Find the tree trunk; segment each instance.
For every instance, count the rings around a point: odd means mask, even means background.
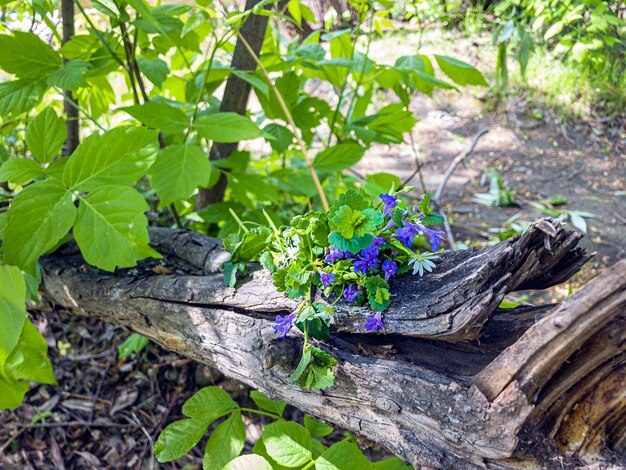
[[[44,291],[51,300],[75,313],[93,316],[144,334],[167,348],[211,366],[303,411],[382,445],[419,468],[504,468],[568,466],[596,456],[615,461],[626,451],[626,327],[626,261],[622,261],[558,305],[501,310],[497,308],[503,295],[511,290],[543,288],[569,279],[589,257],[585,251],[576,247],[580,234],[542,219],[524,235],[491,248],[446,253],[433,274],[424,277],[404,276],[393,285],[394,301],[385,318],[385,335],[363,334],[364,310],[339,303],[335,334],[325,348],[339,360],[334,387],[323,392],[304,390],[288,381],[299,357],[302,336],[294,330],[282,341],[271,326],[274,315],[292,310],[294,303],[275,290],[266,271],[253,267],[251,276],[235,288],[224,287],[219,265],[228,258],[218,241],[193,232],[158,229],[151,230],[152,245],[164,255],[164,261],[146,260],[138,267],[109,274],[87,266],[75,247],[42,259]],[[160,276],[154,266],[164,264],[171,272]]]
[[[245,115],[248,101],[251,90],[251,84],[232,73],[228,78],[225,87],[222,101],[220,107],[220,112],[233,112]],[[257,57],[261,50],[265,36],[269,16],[250,14],[239,32],[248,43]],[[227,184],[226,178],[222,173],[217,183],[210,189],[201,188],[196,201],[196,209],[199,210],[214,202],[218,202],[223,199]],[[255,71],[257,66],[255,61],[239,38],[236,43],[231,66],[235,69],[245,71]],[[238,148],[238,143],[220,143],[214,142],[211,148],[209,156],[210,160],[219,160],[227,157]],[[262,1],[260,0],[246,0],[245,10],[250,10]]]
[[[79,144],[79,115],[78,110],[75,105],[76,99],[70,90],[64,90],[64,94],[66,98],[64,105],[64,110],[66,117],[66,122],[67,136],[63,150],[63,155],[71,155]],[[62,0],[61,7],[62,11],[63,43],[64,44],[71,40],[75,33],[74,20],[74,0]],[[64,63],[68,60],[63,59]]]

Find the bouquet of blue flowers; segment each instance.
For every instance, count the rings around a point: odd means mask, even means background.
[[[288,315],[277,315],[273,328],[284,338],[294,326],[304,333],[303,353],[299,364],[291,378],[305,388],[326,389],[334,383],[332,367],[338,363],[332,356],[313,344],[311,340],[326,341],[330,336],[330,326],[335,315],[333,307],[341,299],[361,305],[368,304],[374,312],[362,327],[369,332],[384,331],[384,312],[391,304],[390,279],[411,270],[421,276],[433,270],[445,232],[427,227],[443,221],[440,215],[434,213],[427,194],[418,205],[409,210],[394,191],[380,195],[380,202],[374,202],[370,196],[362,191],[351,189],[336,200],[327,213],[312,211],[304,215],[294,217],[288,227],[277,228],[268,216],[269,227],[246,228],[240,241],[232,247],[231,260],[224,265],[228,283],[234,286],[235,272],[245,270],[245,261],[259,260],[272,274],[275,286],[290,297],[301,301],[296,310]],[[315,301],[315,293],[318,289],[329,302]],[[422,251],[416,247],[429,245],[431,249]]]

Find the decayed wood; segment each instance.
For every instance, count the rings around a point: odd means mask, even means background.
[[[237,289],[224,288],[219,266],[227,256],[216,241],[195,233],[160,229],[151,231],[152,244],[166,257],[162,261],[148,260],[135,269],[106,273],[86,266],[80,255],[70,250],[42,259],[44,290],[51,300],[79,314],[93,316],[140,332],[171,350],[215,367],[227,376],[237,379],[320,418],[379,443],[418,467],[455,468],[550,466],[556,460],[572,465],[580,457],[600,452],[609,460],[624,450],[624,306],[626,260],[620,263],[560,305],[500,311],[496,299],[503,292],[567,279],[588,256],[574,247],[580,236],[559,226],[547,250],[545,233],[535,228],[522,237],[486,250],[447,254],[437,268],[440,277],[432,276],[432,284],[406,275],[392,287],[398,295],[384,322],[397,325],[393,335],[366,335],[360,330],[362,311],[344,305],[339,309],[338,332],[325,347],[338,359],[335,387],[323,392],[304,391],[288,380],[298,360],[302,337],[294,330],[282,341],[271,326],[274,315],[291,311],[294,303],[275,290],[267,273],[257,268]],[[446,336],[449,326],[438,331],[416,328],[421,322],[411,317],[435,318],[438,314],[454,325],[457,309],[467,317],[480,310],[461,330],[474,333]],[[398,335],[403,317],[411,325],[408,336]],[[163,263],[172,273],[161,276],[150,268]],[[451,344],[451,340],[474,338],[476,330],[482,332],[478,340]],[[463,309],[463,298],[475,307]],[[471,301],[470,294],[489,300]],[[412,337],[426,330],[425,338]],[[349,334],[350,324],[359,326]]]

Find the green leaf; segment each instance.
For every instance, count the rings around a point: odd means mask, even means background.
[[[442,215],[435,213],[433,213],[428,215],[423,218],[422,223],[426,225],[432,225],[437,224],[444,223],[444,219]]]
[[[381,276],[371,276],[367,278],[365,286],[368,294],[368,300],[372,308],[377,311],[383,311],[387,309],[391,302],[390,299],[389,285]]]
[[[157,132],[140,127],[123,126],[115,128],[101,135],[96,133],[91,135],[82,142],[70,158],[64,169],[63,178],[68,187],[82,191],[87,191],[111,184],[118,185],[130,184],[143,176],[154,161],[158,152]]]
[[[233,263],[252,261],[256,259],[260,253],[264,250],[271,239],[272,234],[271,230],[264,228],[265,230],[247,232],[243,235],[242,240],[237,246],[233,252],[230,261]]]
[[[224,281],[227,286],[232,288],[235,287],[236,281],[236,274],[238,269],[237,264],[228,261],[223,264],[224,277]]]
[[[244,447],[246,439],[246,432],[240,411],[236,411],[227,419],[216,427],[206,444],[203,461],[203,470],[221,470],[223,467],[240,454]]]
[[[4,370],[5,374],[17,380],[30,381],[41,383],[57,385],[57,382],[54,376],[52,365],[47,354],[47,345],[44,338],[31,321],[27,319],[23,326],[18,342],[4,364]]]
[[[352,210],[363,210],[371,207],[372,203],[371,197],[361,190],[351,189],[340,195],[332,205],[330,212],[331,216],[338,209],[345,205],[349,206]]]
[[[264,458],[259,455],[249,454],[238,457],[230,462],[224,466],[222,470],[272,470],[272,466]]]
[[[308,389],[316,389],[323,390],[331,387],[334,383],[334,373],[332,368],[338,364],[337,360],[323,350],[316,347],[310,346],[308,349],[312,356],[312,360],[310,361],[309,365],[300,379],[299,385]]]
[[[129,357],[134,353],[138,353],[144,349],[149,343],[149,339],[141,334],[135,333],[131,333],[122,344],[118,346],[118,357],[121,361]]]
[[[206,432],[210,421],[195,419],[183,419],[170,424],[162,431],[154,445],[154,452],[156,457],[159,462],[167,462],[178,458],[184,455],[192,449],[200,440]]]
[[[61,47],[60,52],[65,59],[76,59],[89,60],[101,45],[98,37],[92,34],[88,34],[80,35],[75,35]]]
[[[20,269],[14,266],[0,265],[0,312],[3,312],[0,316],[0,368],[2,367],[6,359],[17,344],[26,319],[25,299],[26,291],[25,283]]]
[[[286,422],[281,420],[273,422],[265,427],[262,437],[269,456],[279,464],[288,467],[296,467],[301,466],[310,461],[312,457],[311,448],[312,445],[310,433],[302,426],[294,422]]]
[[[250,393],[250,397],[258,407],[265,410],[277,414],[281,417],[287,404],[280,401],[274,400],[271,399],[261,392],[257,390],[252,390]]]
[[[191,196],[198,187],[208,185],[212,168],[207,155],[201,148],[195,145],[186,143],[169,146],[161,150],[154,164],[150,169],[152,186],[160,197],[160,207],[165,207],[171,203]]]
[[[265,81],[253,74],[240,70],[234,70],[233,74],[252,85],[256,91],[260,93],[266,97],[268,97],[269,93],[269,87]]]
[[[50,179],[33,184],[27,187],[16,196],[9,211],[9,218],[4,240],[4,252],[5,260],[10,264],[20,266],[23,270],[35,274],[35,263],[38,257],[54,247],[68,232],[76,219],[76,209],[73,203],[72,196],[59,180]]]
[[[304,371],[309,364],[311,360],[312,356],[310,349],[306,349],[303,353],[297,366],[294,372],[291,376],[289,380],[294,381],[298,380],[302,375]],[[282,271],[277,271],[280,272]]]
[[[28,382],[19,381],[15,379],[7,374],[0,374],[0,410],[5,409],[15,409],[20,406],[29,387]]]
[[[435,57],[439,66],[446,75],[454,82],[462,86],[469,85],[488,86],[488,85],[483,76],[475,67],[460,60],[445,56],[435,55]]]
[[[40,102],[47,87],[43,79],[38,80],[28,79],[19,79],[21,80],[9,81],[0,83],[0,115],[20,114],[31,109]]]
[[[338,232],[334,231],[329,234],[328,239],[329,243],[336,248],[342,250],[347,250],[353,253],[357,253],[371,244],[374,239],[374,235],[368,234],[361,236],[353,236],[350,240],[344,237]]]
[[[317,154],[314,161],[314,166],[318,171],[329,172],[342,171],[356,164],[364,156],[365,149],[358,144],[353,142],[346,142],[335,145],[324,150]]]
[[[388,173],[382,172],[380,173],[374,173],[366,176],[366,180],[367,182],[365,186],[369,193],[377,198],[382,193],[388,194],[392,187],[396,189],[400,188],[402,182],[398,176]]]
[[[152,256],[159,257],[157,253],[148,246],[149,239],[147,229],[148,221],[144,214],[149,208],[143,197],[133,188],[124,186],[109,185],[98,188],[85,196],[81,196],[77,219],[74,229],[74,235],[83,256],[87,262],[103,270],[112,271],[117,267],[133,267],[139,259]]]
[[[210,422],[222,416],[231,411],[238,409],[239,407],[225,391],[218,387],[214,386],[209,386],[201,389],[186,401],[182,408],[183,414],[192,418]]]
[[[315,466],[315,470],[352,470],[356,468],[365,470],[371,467],[370,462],[356,445],[346,441],[341,441],[333,445],[324,452],[317,460]]]
[[[314,436],[325,437],[332,433],[334,429],[330,426],[324,423],[314,419],[307,415],[304,415],[304,424],[307,429],[313,437]]]
[[[26,130],[26,143],[33,156],[41,163],[49,163],[61,152],[62,146],[67,137],[67,131],[65,121],[62,117],[57,116],[56,112],[48,106],[33,119],[29,123]]]
[[[269,142],[272,147],[277,153],[281,154],[285,152],[292,143],[294,139],[294,135],[289,129],[285,127],[275,123],[271,123],[264,127],[263,131],[275,138]]]
[[[53,71],[47,78],[47,85],[54,86],[73,91],[80,87],[88,86],[85,80],[84,75],[91,67],[89,62],[82,60],[70,60],[61,67]]]
[[[149,127],[155,128],[170,133],[175,133],[184,131],[189,125],[189,117],[181,110],[164,102],[150,101],[145,103],[123,108],[121,109]]]
[[[149,60],[144,57],[138,57],[137,62],[141,72],[155,85],[160,88],[161,88],[169,73],[169,69],[167,63],[160,59]]]
[[[61,56],[48,45],[43,42],[36,34],[29,32],[23,32],[15,31],[13,35],[0,35],[0,68],[9,73],[14,74],[20,78],[42,78],[62,65]]]
[[[36,178],[39,178],[43,176],[43,170],[38,162],[25,158],[11,158],[0,166],[0,182],[10,182],[22,186]]]
[[[139,16],[144,20],[154,27],[159,33],[163,35],[167,35],[166,31],[163,28],[159,22],[154,16],[150,10],[149,5],[143,0],[126,0],[131,7],[136,10]]]
[[[199,116],[194,125],[199,135],[215,142],[230,143],[258,138],[264,135],[260,128],[248,118],[236,113],[224,112]]]
[[[120,12],[114,0],[92,0],[92,6],[97,10],[109,17],[113,19],[119,19]]]

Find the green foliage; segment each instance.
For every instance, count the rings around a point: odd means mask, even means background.
[[[160,462],[171,461],[186,454],[200,441],[211,424],[225,417],[212,431],[204,449],[203,470],[245,470],[322,468],[326,470],[350,470],[354,468],[365,469],[408,470],[412,469],[397,458],[376,462],[370,462],[356,444],[355,439],[350,436],[328,447],[320,440],[333,432],[333,428],[306,415],[302,423],[281,419],[286,404],[270,399],[259,391],[250,391],[250,396],[260,409],[240,408],[220,387],[204,387],[184,403],[182,412],[190,418],[170,423],[161,433],[155,444],[155,455]],[[273,421],[264,425],[262,434],[253,448],[253,454],[239,455],[244,449],[246,434],[242,413],[252,413],[269,417]]]
[[[142,351],[149,343],[149,339],[146,337],[137,333],[131,333],[124,341],[123,343],[118,346],[118,356],[121,361],[129,357],[134,353],[138,353]]]

